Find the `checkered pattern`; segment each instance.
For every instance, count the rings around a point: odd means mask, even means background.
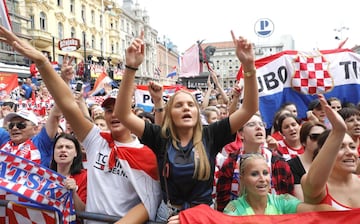
[[[328,68],[329,64],[324,57],[320,55],[311,57],[300,55],[294,60],[295,66],[295,73],[291,81],[292,87],[295,91],[306,94],[314,94],[325,93],[331,90],[334,86],[333,79],[329,73]]]
[[[0,160],[3,164],[3,168],[6,166],[4,178],[0,178],[0,191],[4,191],[0,198],[8,199],[6,200],[32,202],[30,204],[36,204],[55,209],[62,213],[64,223],[70,223],[75,219],[73,210],[71,192],[64,187],[64,177],[49,169],[45,168],[38,164],[20,157],[8,153],[4,151],[0,151]],[[38,181],[39,186],[34,189],[33,183],[27,180],[31,178]],[[20,170],[27,171],[18,176],[16,180],[13,180],[15,173]],[[42,192],[45,186],[48,190]],[[4,216],[3,212],[1,212],[2,219]],[[13,169],[15,167],[18,169]],[[8,210],[6,214],[8,214]]]

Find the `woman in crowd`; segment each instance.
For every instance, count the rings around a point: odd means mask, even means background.
[[[312,121],[307,121],[302,124],[300,131],[300,141],[304,148],[304,153],[293,158],[288,161],[294,178],[294,195],[302,201],[303,201],[303,194],[300,182],[301,178],[309,169],[314,157],[314,152],[317,148],[317,140],[320,134],[326,130],[326,126],[320,122]]]
[[[219,114],[219,109],[215,106],[209,106],[205,108],[204,109],[202,112],[204,116],[206,123],[206,125],[213,123],[219,120],[220,112]]]
[[[301,145],[299,132],[300,130],[300,121],[292,114],[286,113],[279,117],[278,124],[280,129],[280,133],[284,136],[282,140],[278,140],[278,147],[277,151],[279,154],[281,156],[287,161],[292,158],[303,153],[304,149],[302,145]]]
[[[55,171],[66,177],[65,184],[65,188],[73,190],[73,194],[74,206],[75,210],[80,211],[84,211],[85,209],[87,193],[87,173],[82,164],[82,154],[80,145],[78,141],[74,136],[70,134],[62,133],[55,139],[54,146],[53,158],[51,162],[50,168]]]
[[[350,135],[346,133],[347,129],[344,119],[340,115],[340,114],[331,108],[323,96],[319,94],[319,99],[328,119],[331,123],[332,127],[331,131],[327,130],[323,134],[319,136],[318,145],[320,149],[312,163],[308,172],[301,178],[301,183],[304,195],[304,201],[308,203],[317,204],[323,203],[328,204],[340,210],[346,210],[360,207],[360,183],[360,178],[355,173],[358,163],[358,159],[359,155],[357,149],[357,143],[352,139]]]
[[[222,211],[229,201],[237,198],[240,189],[238,184],[240,180],[239,177],[239,169],[237,161],[241,159],[242,155],[246,155],[252,153],[259,153],[265,157],[271,176],[271,192],[276,194],[289,193],[293,193],[293,177],[289,165],[280,157],[271,151],[276,147],[276,140],[272,138],[266,138],[266,132],[265,130],[266,126],[259,114],[255,114],[251,118],[238,132],[239,139],[242,143],[242,147],[236,151],[231,152],[220,168],[218,173],[217,192],[217,210]]]
[[[271,176],[267,162],[263,155],[255,153],[257,154],[244,154],[240,162],[240,180],[241,190],[239,198],[230,202],[224,210],[224,213],[235,216],[250,215],[278,215],[313,211],[332,210],[336,210],[329,205],[313,205],[301,202],[299,199],[288,194],[282,194],[278,195],[269,193],[271,185]]]
[[[237,39],[231,31],[237,56],[243,67],[245,79],[244,98],[242,107],[225,119],[213,123],[206,127],[202,126],[200,118],[200,106],[190,91],[180,90],[174,93],[165,106],[162,126],[151,124],[137,117],[131,110],[131,101],[135,74],[144,59],[143,31],[138,39],[136,38],[126,52],[126,65],[115,108],[115,113],[121,123],[127,127],[135,134],[140,137],[142,142],[150,147],[155,153],[157,157],[161,176],[163,199],[157,214],[157,221],[167,221],[170,216],[181,210],[201,204],[212,205],[213,201],[211,196],[213,185],[215,157],[224,145],[234,140],[234,135],[239,128],[243,126],[258,109],[258,92],[253,47],[249,41],[241,37]]]

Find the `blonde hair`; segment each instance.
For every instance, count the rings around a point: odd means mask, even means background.
[[[266,164],[266,160],[264,156],[259,153],[248,153],[250,154],[246,154],[242,155],[242,156],[240,160],[239,171],[240,177],[243,177],[246,168],[249,163],[249,161],[252,161],[258,159],[262,159]],[[246,189],[244,185],[243,181],[240,180],[239,185],[240,187],[239,196],[246,195]]]
[[[184,93],[190,96],[193,100],[198,111],[198,115],[196,124],[193,128],[193,146],[195,150],[194,153],[195,168],[193,178],[201,181],[206,180],[210,178],[211,171],[209,159],[206,152],[205,147],[202,141],[202,126],[200,116],[200,108],[193,94],[187,91],[183,90],[179,90],[172,96],[170,98],[166,105],[165,109],[165,113],[162,126],[161,133],[164,138],[169,138],[170,136],[172,140],[172,144],[178,151],[179,149],[177,144],[180,140],[178,137],[178,133],[174,122],[171,115],[171,109],[173,108],[174,102],[175,97],[181,93]]]

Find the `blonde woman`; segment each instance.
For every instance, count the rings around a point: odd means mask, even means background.
[[[202,127],[200,116],[200,108],[198,103],[191,92],[181,90],[176,92],[169,100],[164,108],[155,108],[155,113],[164,112],[164,118],[161,126],[146,122],[135,115],[131,110],[132,87],[135,80],[135,74],[144,59],[144,32],[138,37],[126,51],[126,66],[115,107],[115,113],[122,124],[131,130],[135,134],[140,137],[142,142],[150,147],[155,153],[157,157],[160,171],[163,195],[163,200],[158,210],[157,221],[167,221],[171,215],[170,223],[177,223],[177,212],[200,204],[213,205],[212,195],[215,161],[215,157],[224,145],[233,141],[235,132],[258,110],[258,91],[252,43],[241,37],[237,39],[232,32],[237,56],[241,62],[245,73],[245,82],[243,106],[227,118],[213,123],[206,127]]]

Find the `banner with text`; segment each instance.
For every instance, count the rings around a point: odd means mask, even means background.
[[[292,51],[285,51],[260,59],[255,62],[257,73],[259,96],[259,105],[260,111],[269,128],[270,127],[275,113],[284,102],[292,102],[296,104],[300,118],[305,118],[308,105],[313,99],[317,98],[316,94],[323,93],[327,99],[333,96],[338,98],[344,103],[352,103],[357,104],[360,100],[360,84],[359,75],[360,55],[355,53],[348,49],[329,50],[308,52]],[[238,74],[237,79],[243,82],[241,69]]]

